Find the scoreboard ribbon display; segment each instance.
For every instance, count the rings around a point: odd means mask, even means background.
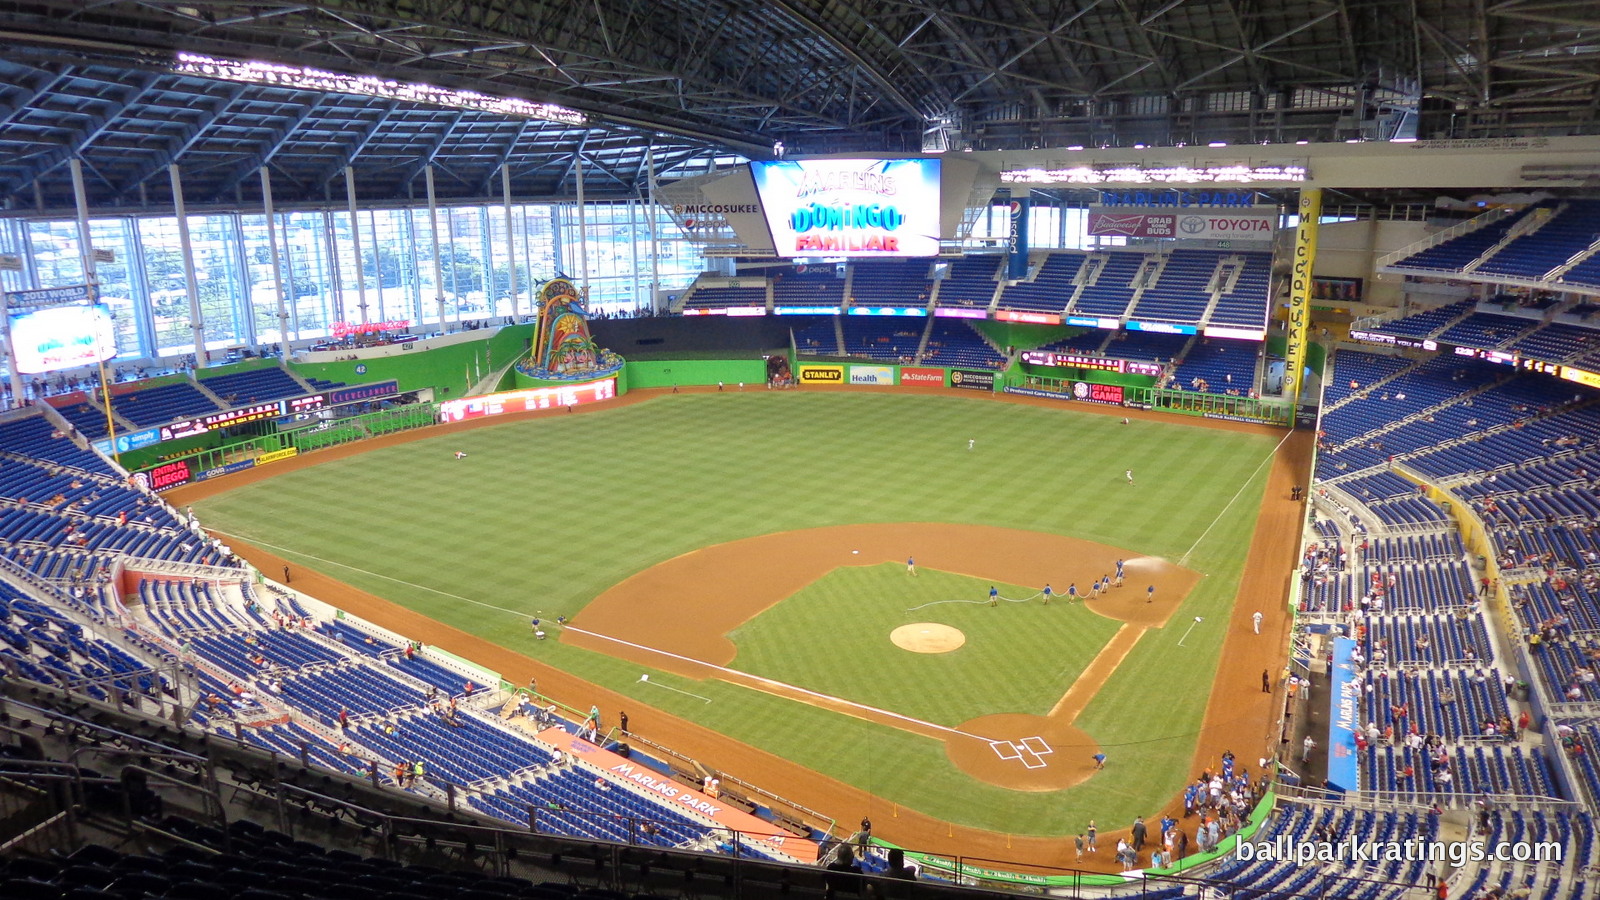
[[[1159,376],[1163,368],[1157,364],[1118,359],[1041,351],[1025,351],[1021,356],[1024,363],[1052,367],[1061,367],[1155,376]]]

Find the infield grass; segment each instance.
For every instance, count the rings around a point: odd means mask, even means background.
[[[615,410],[502,425],[402,444],[284,474],[195,504],[207,525],[448,623],[922,812],[958,823],[1018,834],[1066,834],[1090,818],[1119,823],[1150,812],[1182,788],[1217,662],[1221,627],[1231,609],[1276,439],[1162,422],[1120,423],[1119,418],[975,397],[755,391],[663,396]],[[638,665],[528,635],[527,616],[574,615],[593,597],[630,574],[703,546],[773,532],[846,524],[901,521],[971,523],[1066,534],[1175,561],[1206,574],[1171,621],[1207,620],[1180,649],[1181,625],[1156,631],[1142,639],[1076,721],[1112,756],[1107,771],[1068,791],[1024,794],[976,782],[950,765],[937,742],[718,681],[690,682],[658,672],[642,684]],[[839,661],[854,652],[863,666],[897,664],[902,652],[878,636],[876,658],[866,646],[787,660],[763,628],[763,615],[740,632],[741,663],[766,667],[805,687],[844,682],[860,675]],[[1049,695],[1058,683],[1020,692],[895,699],[907,714],[956,721]],[[862,585],[817,585],[822,595],[772,609],[773,622],[813,615],[844,622],[867,600]],[[1020,642],[1011,663],[1054,673],[1065,667],[1046,642]],[[713,699],[709,704],[659,688],[681,686]],[[648,733],[647,708],[632,713],[635,729]],[[1122,471],[1132,468],[1139,484],[1126,486]]]
[[[1005,610],[991,609],[984,598],[992,582],[921,566],[916,579],[907,578],[903,564],[837,568],[731,633],[739,651],[730,667],[949,727],[997,711],[1046,715],[1122,623],[1088,611],[1082,603],[1001,602]],[[954,651],[936,654],[913,653],[893,647],[888,636],[897,626],[924,622],[948,625],[962,632],[967,642]],[[998,584],[1002,597],[1025,598],[1036,594],[1035,589]]]

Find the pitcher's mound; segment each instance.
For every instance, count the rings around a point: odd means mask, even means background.
[[[965,636],[963,632],[953,627],[935,623],[915,623],[898,627],[891,632],[890,639],[896,646],[909,651],[929,654],[950,652],[965,644]]]

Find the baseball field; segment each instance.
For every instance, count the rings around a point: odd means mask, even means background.
[[[1241,756],[1261,746],[1265,719],[1253,701],[1230,712],[1211,701],[1236,603],[1269,478],[1284,479],[1279,431],[1108,412],[950,392],[764,390],[639,395],[608,407],[465,429],[443,429],[311,457],[194,502],[201,519],[274,578],[289,564],[298,588],[523,681],[537,674],[541,689],[581,709],[598,700],[608,724],[625,708],[634,730],[793,799],[826,808],[835,787],[887,834],[901,818],[910,844],[931,821],[1002,835],[1063,836],[1096,818],[1105,832],[1166,807],[1190,776],[1199,749],[1239,740]],[[1121,561],[1125,583],[1092,598],[1090,587]],[[569,622],[534,641],[531,617]],[[1230,657],[1254,681],[1262,663]]]

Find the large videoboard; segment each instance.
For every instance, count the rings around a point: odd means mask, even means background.
[[[763,162],[751,162],[751,171],[778,256],[788,258],[825,257],[931,257],[939,254],[941,161],[934,159],[831,159]]]
[[[106,304],[84,304],[35,309],[9,314],[9,325],[17,372],[24,374],[45,373],[97,363],[117,356],[115,333],[109,308]]]

